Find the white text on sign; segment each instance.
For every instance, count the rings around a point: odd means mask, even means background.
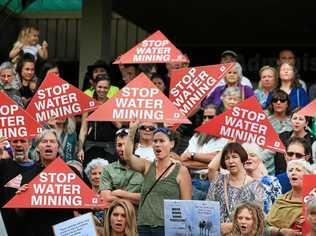
[[[137,47],[136,50],[136,55],[133,56],[133,62],[137,63],[138,62],[144,61],[151,62],[156,61],[165,62],[169,62],[170,60],[171,48],[166,46],[170,43],[169,42],[168,40],[144,40],[141,45],[141,47]]]
[[[7,138],[16,137],[26,137],[27,135],[27,131],[25,125],[25,120],[24,116],[17,115],[15,114],[18,110],[18,105],[1,105],[0,108],[0,136],[7,137]]]

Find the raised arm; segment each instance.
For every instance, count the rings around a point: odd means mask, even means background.
[[[130,167],[134,170],[139,172],[143,174],[147,171],[150,165],[150,162],[142,158],[139,158],[134,155],[133,156],[134,142],[135,136],[138,125],[138,122],[132,123],[131,121],[130,126],[130,128],[126,145],[125,146],[124,155],[124,159]]]
[[[208,169],[208,177],[210,181],[214,181],[218,176],[220,165],[220,163],[222,152],[218,152],[210,163],[209,162]]]
[[[87,133],[88,129],[87,131],[88,124],[87,122],[88,112],[87,112],[82,115],[81,124],[81,126],[79,135],[78,148],[78,157],[81,161],[82,160],[84,159],[84,154],[83,147],[84,143]]]
[[[44,60],[47,60],[48,56],[48,43],[45,41],[44,40],[40,49],[39,47],[38,53],[40,57]]]

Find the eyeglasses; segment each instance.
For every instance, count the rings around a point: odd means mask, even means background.
[[[287,102],[287,99],[283,98],[285,99],[277,98],[273,98],[272,101],[272,103],[277,103],[279,101],[282,103]]]
[[[129,129],[125,128],[122,128],[118,130],[117,131],[115,134],[117,136],[123,135],[127,135],[129,133]]]
[[[141,130],[154,131],[156,130],[156,127],[152,126],[148,126],[143,125],[139,126],[140,131]]]
[[[286,153],[289,157],[293,157],[295,154],[296,158],[300,159],[304,157],[305,156],[307,155],[295,152],[286,152]]]
[[[211,119],[215,117],[214,115],[205,115],[204,114],[203,119]]]

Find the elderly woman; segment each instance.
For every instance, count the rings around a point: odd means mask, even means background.
[[[134,207],[129,201],[121,199],[113,201],[108,210],[105,219],[105,236],[137,236],[136,216],[135,212]]]
[[[292,127],[290,121],[290,100],[288,94],[282,90],[278,89],[272,91],[272,98],[269,102],[268,111],[269,115],[268,118],[272,126],[275,130],[278,134],[279,133],[286,131],[291,131]]]
[[[248,154],[240,144],[232,142],[227,144],[222,151],[217,154],[210,163],[208,167],[208,175],[211,183],[209,189],[208,195],[206,200],[219,201],[221,208],[220,214],[221,222],[221,229],[223,234],[225,235],[230,233],[232,229],[232,214],[237,204],[243,201],[255,201],[261,204],[263,202],[264,194],[264,190],[260,182],[247,175],[244,165],[248,158]],[[229,172],[225,174],[219,172],[220,167],[227,170]]]
[[[310,232],[307,232],[306,236],[312,236],[316,235],[316,196],[313,196],[309,198],[306,204],[306,218],[307,222],[311,227],[311,228]]]
[[[109,164],[108,161],[100,158],[96,158],[89,162],[87,166],[84,171],[90,182],[92,189],[95,193],[99,193],[100,177],[104,167]]]
[[[278,233],[282,235],[300,235],[301,230],[303,221],[302,212],[303,190],[303,176],[306,174],[313,174],[312,168],[309,163],[304,160],[293,160],[288,163],[287,171],[290,181],[292,188],[292,190],[281,196],[277,200],[272,206],[267,216],[266,221],[269,226],[270,226],[269,231],[272,233]]]
[[[218,87],[203,101],[202,106],[204,107],[208,105],[209,104],[213,104],[219,107],[222,103],[221,96],[225,89],[229,87],[237,87],[240,89],[241,93],[241,99],[243,100],[248,98],[254,95],[252,88],[246,85],[241,85],[240,81],[242,77],[242,68],[240,64],[239,63],[235,63],[235,65],[231,70],[226,73],[224,80],[225,78],[226,85],[220,86]]]
[[[277,86],[278,80],[278,73],[276,69],[270,66],[263,66],[259,71],[259,75],[260,79],[258,88],[254,91],[255,95],[262,107],[265,107],[266,101],[270,92],[271,91]]]
[[[221,96],[222,103],[218,108],[218,113],[221,113],[227,110],[232,108],[237,105],[241,100],[242,102],[242,97],[240,88],[236,87],[229,87],[225,89]]]
[[[274,203],[278,196],[282,194],[281,190],[281,186],[277,178],[273,176],[268,175],[265,167],[262,160],[265,158],[263,151],[258,145],[254,144],[245,143],[241,144],[248,154],[248,158],[244,165],[247,174],[254,179],[260,181],[264,189],[264,203],[263,207],[264,213],[268,213],[271,206]]]

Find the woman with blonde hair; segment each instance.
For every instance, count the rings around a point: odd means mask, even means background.
[[[264,234],[264,215],[261,207],[253,203],[247,202],[245,202],[236,207],[233,218],[233,229],[231,235],[238,236],[263,236]]]
[[[137,235],[136,218],[135,210],[133,204],[126,200],[122,199],[118,199],[118,200],[113,201],[109,208],[108,209],[105,219],[105,236],[135,236]]]

